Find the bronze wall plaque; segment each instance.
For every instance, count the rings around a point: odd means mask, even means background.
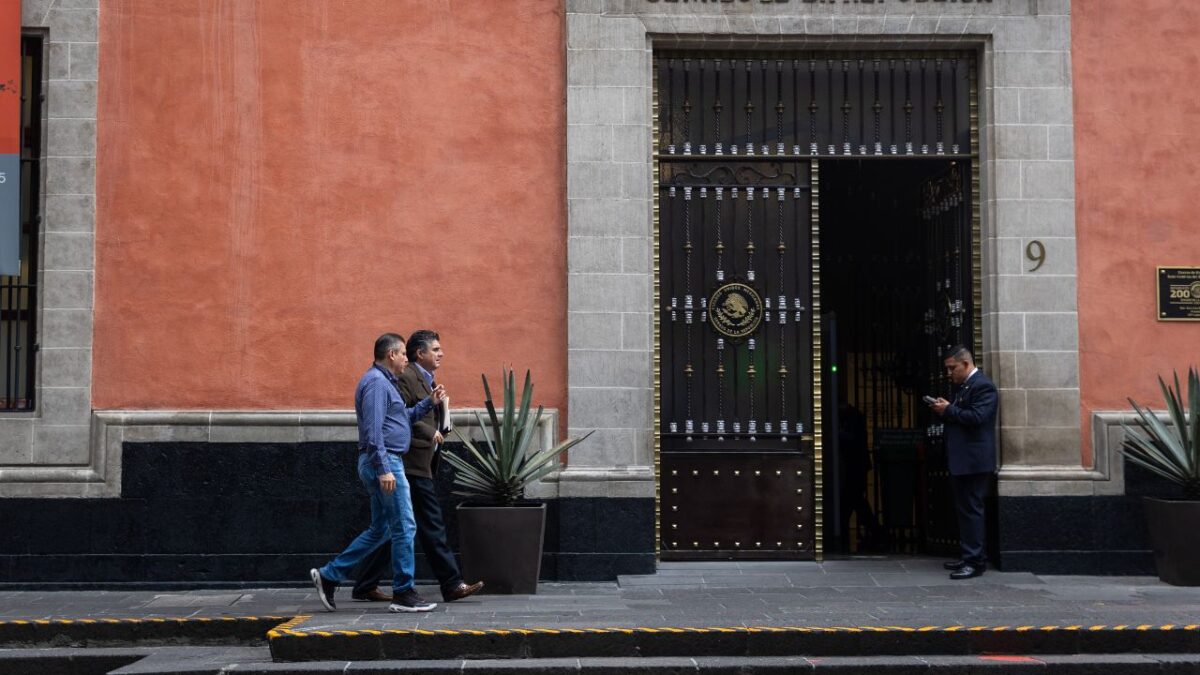
[[[1200,321],[1200,267],[1165,267],[1161,266],[1157,268],[1158,290],[1158,321]]]

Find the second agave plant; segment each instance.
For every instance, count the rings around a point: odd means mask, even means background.
[[[487,419],[475,412],[483,442],[474,440],[456,429],[455,433],[465,446],[465,456],[446,453],[444,457],[456,470],[454,494],[470,500],[457,508],[459,539],[464,575],[485,581],[485,592],[532,594],[536,592],[541,563],[546,507],[544,503],[531,504],[523,501],[527,488],[559,467],[561,455],[588,436],[568,439],[544,448],[537,447],[538,425],[544,411],[540,405],[533,412],[533,386],[530,372],[526,372],[521,394],[518,399],[514,372],[506,368],[502,373],[502,398],[497,407],[487,377],[483,376]]]

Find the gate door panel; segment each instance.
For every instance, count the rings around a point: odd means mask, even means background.
[[[922,214],[927,261],[925,330],[926,336],[926,391],[950,399],[952,384],[944,372],[942,354],[952,346],[961,344],[978,353],[978,345],[973,344],[975,310],[972,278],[971,193],[970,179],[972,168],[968,162],[954,164],[945,174],[930,179],[923,187]],[[926,410],[928,443],[927,447],[924,508],[926,552],[951,555],[958,550],[957,522],[947,463],[943,424],[937,416]]]
[[[812,454],[790,453],[763,453],[747,451],[735,454],[718,452],[672,453],[663,465],[662,485],[664,556],[669,552],[672,558],[736,557],[741,558],[774,558],[788,551],[790,557],[799,557],[811,547],[814,518],[811,506]]]
[[[814,162],[785,151],[784,127],[792,128],[791,95],[773,61],[750,60],[752,71],[724,60],[656,59],[659,104],[674,112],[659,144],[658,162],[661,442],[660,550],[664,559],[728,557],[812,558],[815,544],[814,484],[813,323],[814,218],[811,195]]]

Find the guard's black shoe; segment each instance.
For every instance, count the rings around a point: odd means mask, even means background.
[[[944,569],[951,571],[956,571],[964,567],[967,563],[961,559],[956,561],[946,562],[943,565]]]
[[[336,605],[334,601],[334,594],[337,587],[336,583],[325,579],[321,576],[317,567],[310,569],[310,577],[314,586],[318,593],[318,597],[325,608],[331,612],[336,610]]]
[[[959,580],[977,577],[983,575],[985,568],[982,566],[977,566],[967,563],[959,569],[953,572],[949,576],[951,580]]]

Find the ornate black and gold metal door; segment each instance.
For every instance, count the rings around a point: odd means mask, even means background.
[[[968,53],[705,52],[661,51],[655,55],[656,281],[655,285],[658,411],[659,539],[662,558],[765,557],[807,558],[822,555],[822,489],[820,289],[819,162],[875,160],[972,161],[977,155],[973,57]],[[952,303],[949,312],[971,312]]]
[[[666,124],[659,150],[659,341],[661,358],[660,549],[664,559],[707,558],[806,558],[814,556],[814,332],[813,291],[816,165],[793,148],[790,90],[784,84],[784,70],[774,60],[664,59],[658,61],[659,101],[670,98],[659,120]]]

